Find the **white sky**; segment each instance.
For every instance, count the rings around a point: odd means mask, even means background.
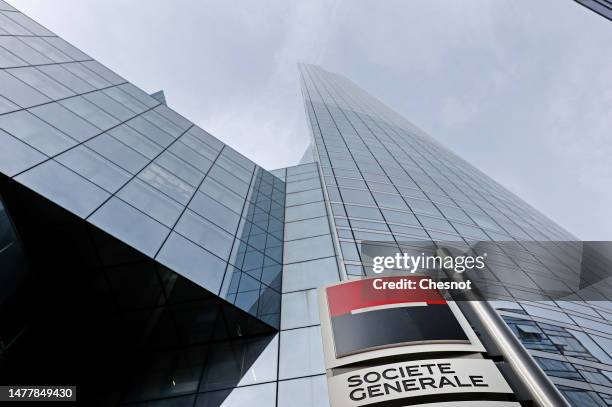
[[[296,62],[314,63],[346,76],[573,233],[585,240],[612,240],[612,51],[612,23],[570,0],[461,0],[308,1],[96,0],[9,0],[13,5],[148,92],[164,89],[170,106],[268,170],[297,163],[309,140],[297,76]]]

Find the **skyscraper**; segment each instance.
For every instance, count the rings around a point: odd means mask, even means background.
[[[328,406],[329,400],[317,288],[366,276],[368,264],[360,242],[384,242],[400,246],[404,242],[465,241],[540,241],[571,242],[577,239],[348,80],[311,64],[298,67],[312,142],[300,165],[271,171],[263,169],[171,109],[4,2],[0,1],[0,103],[0,266],[0,384],[75,384],[79,400],[89,405],[174,406]],[[512,301],[495,302],[500,315],[564,395],[574,405],[604,405],[612,403],[612,309],[607,302],[564,301],[542,303],[525,299],[508,287]],[[511,269],[535,284],[540,274],[561,281],[548,264],[533,256]],[[402,405],[482,399],[482,394],[470,393],[462,398],[404,399]],[[490,270],[504,287],[502,267]],[[484,400],[512,403],[517,396]]]

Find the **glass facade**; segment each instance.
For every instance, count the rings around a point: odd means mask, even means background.
[[[359,242],[364,241],[379,241],[395,244],[399,252],[403,242],[415,241],[488,241],[511,242],[534,241],[573,241],[577,239],[481,172],[446,149],[413,125],[345,78],[315,66],[301,65],[302,89],[314,139],[315,159],[320,165],[332,212],[332,218],[346,278],[358,278],[364,275],[368,262],[361,258]],[[522,288],[505,287],[508,296],[517,300],[495,302],[497,309],[526,347],[570,401],[576,405],[609,405],[612,392],[612,306],[607,301],[519,301],[528,297]],[[527,259],[519,264],[504,265],[523,277],[522,286],[537,285],[539,276],[560,280],[557,259],[550,259],[545,263],[525,249],[523,256]],[[504,287],[502,263],[488,270],[498,278],[497,285]]]
[[[361,241],[383,241],[398,246],[405,241],[574,241],[574,237],[345,78],[312,65],[300,65],[302,91],[313,142],[298,165],[268,172],[165,105],[164,93],[149,95],[1,0],[0,1],[0,343],[0,380],[44,383],[54,376],[64,384],[77,380],[82,398],[92,405],[169,406],[329,406],[316,289],[324,285],[364,276],[368,265],[360,250]],[[507,288],[512,301],[495,302],[500,314],[563,393],[575,405],[604,405],[612,403],[612,307],[607,302],[563,301],[542,303],[522,298],[520,289]],[[556,275],[536,258],[514,266],[528,282],[537,275]],[[58,329],[53,323],[59,316],[72,320]],[[19,362],[34,349],[38,350],[25,363]],[[65,357],[63,364],[48,354]]]

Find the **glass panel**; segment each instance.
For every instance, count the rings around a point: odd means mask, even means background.
[[[22,41],[56,63],[65,63],[73,60],[65,54],[60,51],[56,48],[52,46],[41,38],[37,37],[21,37],[20,40]]]
[[[199,140],[213,148],[214,150],[219,151],[224,147],[224,144],[204,130],[196,126],[192,126],[186,134],[191,135],[195,137]]]
[[[30,109],[29,111],[53,126],[80,142],[82,142],[98,134],[100,130],[91,124],[57,103],[49,103]]]
[[[214,180],[210,178],[205,178],[199,190],[205,193],[212,198],[237,213],[241,214],[245,199]]]
[[[195,190],[195,188],[156,164],[151,164],[139,174],[139,178],[153,186],[165,194],[186,206]]]
[[[110,195],[97,186],[71,171],[54,161],[48,161],[16,177],[19,182],[75,214],[82,217],[86,217],[106,199],[110,196]]]
[[[303,328],[285,331],[282,331],[280,335],[280,356],[279,379],[286,379],[321,374],[325,373],[321,335],[321,331],[318,325],[313,327]],[[295,351],[299,349],[299,353]]]
[[[91,102],[95,104],[121,121],[125,121],[135,116],[135,113],[121,105],[116,101],[105,94],[101,91],[97,91],[95,92],[86,94],[84,97]]]
[[[149,121],[156,126],[162,129],[175,138],[182,134],[185,131],[179,127],[175,124],[158,113],[154,111],[150,110],[143,114],[143,117]]]
[[[323,195],[321,189],[313,189],[313,190],[297,192],[296,193],[288,194],[286,197],[286,205],[291,206],[309,203],[323,200]]]
[[[121,189],[117,195],[122,199],[168,227],[172,228],[184,208],[173,200],[164,195],[139,179],[134,179]]]
[[[216,152],[211,155],[207,155],[205,156],[200,153],[205,153],[208,151],[196,150],[192,149],[182,142],[185,137],[183,136],[179,141],[170,146],[169,150],[174,154],[183,160],[187,162],[204,173],[208,172],[208,171],[212,165],[212,160],[214,160],[216,156]]]
[[[168,107],[164,105],[158,105],[154,110],[161,115],[171,121],[180,128],[184,131],[191,127],[192,123],[188,120],[173,110]]]
[[[156,353],[148,358],[148,365],[143,371],[144,375],[137,378],[138,383],[131,391],[128,397],[132,399],[147,399],[172,396],[196,392],[206,354],[206,348],[200,346]],[[158,407],[166,406],[168,404],[160,403]],[[152,406],[148,402],[145,406]],[[193,398],[189,399],[193,402]]]
[[[202,192],[197,191],[189,205],[189,208],[227,231],[233,235],[236,231],[240,217],[239,215],[233,212],[218,202]]]
[[[124,124],[110,130],[108,133],[109,134],[126,145],[150,159],[154,158],[162,151],[162,147],[154,143],[139,133],[128,126]]]
[[[50,126],[30,113],[25,111],[19,111],[0,116],[0,128],[46,154],[52,156],[66,150],[72,146],[76,145],[76,141]]]
[[[85,143],[87,146],[98,153],[132,174],[136,174],[147,165],[148,161],[146,158],[107,134],[102,134]]]
[[[16,37],[4,36],[0,36],[0,45],[21,59],[25,61],[29,64],[35,65],[42,64],[47,64],[54,63],[50,59],[41,54],[37,51],[27,45]],[[0,19],[0,25],[1,23],[1,17]]]
[[[284,294],[282,298],[281,329],[291,329],[320,324],[319,318],[317,294],[317,290],[313,290],[300,291]]]
[[[8,68],[28,65],[28,63],[19,58],[15,55],[4,48],[0,47],[0,68]]]
[[[50,36],[54,35],[53,33],[42,26],[27,16],[21,13],[2,13],[34,34],[40,36]]]
[[[328,258],[292,264],[283,266],[283,279],[282,283],[284,292],[317,288],[324,285],[339,281],[339,275],[335,256]]]
[[[209,291],[216,294],[219,292],[225,269],[226,263],[217,257],[183,237],[173,232],[165,243],[156,259],[156,260]]]
[[[199,186],[204,176],[204,174],[197,170],[197,169],[168,151],[164,151],[155,161],[155,163],[171,172],[195,187]]]
[[[143,118],[139,116],[137,116],[125,123],[159,145],[163,147],[167,147],[174,139],[174,138],[162,130],[156,127],[152,124]]]
[[[107,81],[101,77],[89,70],[79,63],[70,63],[61,65],[72,73],[93,86],[97,89],[104,88],[112,85]]]
[[[319,376],[309,377],[291,380],[281,381],[278,385],[278,407],[330,407],[328,395],[327,382],[325,375]]]
[[[114,88],[105,89],[103,92],[107,95],[134,112],[139,114],[143,112],[149,108],[137,99],[121,89],[120,87],[112,87]]]
[[[6,175],[11,177],[45,160],[45,156],[31,147],[6,133],[6,132],[0,130],[0,160],[0,171]]]
[[[210,171],[209,175],[214,179],[235,192],[242,196],[246,196],[247,190],[248,192],[249,185],[238,178],[234,176],[227,171],[216,165],[214,165]]]
[[[118,86],[123,90],[137,99],[148,107],[150,108],[155,106],[160,103],[145,92],[130,83],[125,83],[125,84]]]
[[[293,240],[308,237],[329,234],[328,217],[320,217],[294,222],[286,223],[285,228],[285,241]]]
[[[250,405],[255,401],[262,406],[275,406],[276,398],[276,383],[268,383],[260,385],[250,386],[199,394],[195,406],[198,407],[242,407]]]
[[[62,85],[35,68],[31,67],[25,67],[21,68],[9,69],[8,72],[50,98],[54,100],[60,99],[72,96],[75,94],[74,93]]]
[[[98,62],[91,60],[93,61],[82,62],[82,65],[94,72],[112,84],[117,85],[126,82],[123,78],[109,69]]]
[[[96,89],[88,83],[64,68],[60,65],[46,65],[44,66],[39,66],[38,69],[61,83],[65,86],[73,91],[78,94],[89,92]]]
[[[92,103],[81,97],[77,96],[72,98],[66,99],[59,102],[65,107],[93,124],[102,130],[106,130],[120,123],[117,119],[113,117]]]
[[[168,234],[170,230],[157,221],[118,199],[113,197],[89,217],[89,221],[122,241],[149,256],[154,256]]]
[[[284,249],[284,262],[288,264],[307,260],[333,256],[334,252],[332,241],[330,235],[326,235],[317,237],[303,239],[287,242],[285,242]]]
[[[0,72],[0,94],[11,101],[20,106],[25,108],[51,101],[49,98],[19,80],[13,76],[2,70]]]
[[[176,226],[174,230],[216,255],[223,259],[227,259],[231,250],[233,241],[233,236],[208,221],[190,210],[187,210],[183,215]]]
[[[290,207],[286,208],[285,219],[287,222],[304,219],[312,218],[317,217],[326,216],[326,210],[323,202],[315,202],[302,205]]]
[[[44,38],[45,40],[65,54],[76,60],[85,60],[92,59],[88,55],[79,50],[78,49],[61,38],[57,37],[52,37],[48,38]]]
[[[83,145],[81,145],[69,150],[62,154],[56,157],[56,160],[81,175],[85,177],[106,190],[113,193],[129,180],[130,176],[127,172]]]
[[[208,391],[269,382],[276,379],[278,348],[278,335],[272,339],[268,336],[251,339],[245,338],[213,344],[202,376],[200,391]]]
[[[320,181],[318,176],[313,178],[306,180],[288,183],[287,186],[287,193],[302,191],[311,189],[320,188]]]

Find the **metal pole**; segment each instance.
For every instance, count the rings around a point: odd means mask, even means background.
[[[480,320],[486,330],[489,337],[497,347],[515,374],[517,379],[522,382],[535,403],[541,407],[570,407],[570,405],[518,339],[490,303],[486,301],[467,301],[466,304]]]
[[[535,404],[540,407],[572,407],[564,397],[514,334],[502,318],[488,301],[482,300],[483,296],[476,296],[479,287],[474,287],[472,291],[463,291],[462,305],[469,307],[471,313],[478,318],[488,337],[496,346],[515,375],[517,380],[522,383]],[[450,280],[465,281],[465,274],[445,269],[445,274]],[[435,252],[441,256],[452,255],[448,249],[440,248]]]

